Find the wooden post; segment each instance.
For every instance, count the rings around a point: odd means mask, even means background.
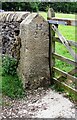
[[[47,19],[52,19],[50,18],[55,17],[55,13],[53,9],[51,8],[49,8],[47,14]]]
[[[55,41],[53,39],[54,35],[55,37],[55,32],[53,31],[51,27],[52,27],[52,24],[49,23],[49,63],[50,77],[50,81],[51,85],[54,83],[53,78],[55,74],[54,73],[53,68],[55,65],[55,59],[53,58],[53,54],[55,51]],[[52,8],[49,8],[47,15],[47,19],[49,19],[56,16],[55,15],[55,14]]]

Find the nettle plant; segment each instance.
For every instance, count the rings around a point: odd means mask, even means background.
[[[20,80],[17,74],[17,64],[18,64],[16,59],[10,56],[3,56],[2,59],[2,91],[3,95],[7,95],[9,97],[13,99],[17,98],[21,98],[24,97],[25,93],[25,89],[24,91],[23,85],[21,79]]]
[[[8,56],[3,56],[2,59],[2,71],[3,75],[7,74],[11,75],[15,75],[16,74],[17,64],[17,60],[15,58]]]

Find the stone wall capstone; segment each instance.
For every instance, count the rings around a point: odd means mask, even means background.
[[[21,77],[23,81],[24,87],[29,88],[34,88],[34,89],[41,86],[44,87],[42,86],[47,86],[49,83],[49,68],[48,59],[49,45],[48,28],[48,24],[43,17],[35,13],[31,13],[33,14],[29,14],[26,18],[26,19],[21,22],[20,27],[20,33],[22,48],[21,46],[20,57],[20,62],[18,68],[18,72],[20,77]]]

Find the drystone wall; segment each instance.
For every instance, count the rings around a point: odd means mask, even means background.
[[[7,54],[11,54],[11,46],[14,42],[15,40],[14,33],[14,29],[17,28],[20,30],[21,46],[22,44],[20,51],[20,59],[17,71],[19,76],[22,80],[23,82],[23,86],[30,89],[34,88],[34,89],[41,86],[47,86],[49,83],[49,64],[48,60],[49,48],[49,40],[48,23],[43,17],[36,13],[30,13],[22,12],[24,13],[18,12],[2,12],[4,13],[0,13],[0,25],[1,23],[0,30],[0,35],[2,38],[2,53]]]
[[[15,40],[14,31],[16,29],[20,29],[20,23],[26,18],[29,13],[30,12],[22,12],[24,13],[20,12],[3,12],[1,13],[0,14],[0,37],[1,35],[0,44],[2,41],[2,45],[1,43],[0,46],[2,46],[2,54],[6,54],[11,55],[11,50],[12,46],[16,39]]]

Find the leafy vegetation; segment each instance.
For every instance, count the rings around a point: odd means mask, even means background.
[[[24,91],[23,86],[21,81],[18,77],[16,71],[16,60],[13,59],[8,57],[5,57],[3,60],[3,67],[4,68],[0,67],[0,89],[1,87],[1,77],[2,79],[2,90],[3,94],[8,96],[12,98],[19,98],[24,96]],[[74,40],[75,42],[75,38],[77,41],[77,36],[75,36],[75,27],[71,26],[67,26],[69,27],[61,25],[60,24],[59,29],[63,35],[64,35],[66,39],[70,40]],[[59,43],[56,43],[56,52],[59,54],[71,59],[73,59],[64,46]],[[69,71],[74,68],[73,67],[73,66],[60,61],[61,60],[56,60],[56,67],[57,67],[63,70],[68,72]],[[66,17],[73,18],[74,20],[75,16],[74,14],[68,14],[56,13],[56,17],[61,17],[68,18]],[[47,13],[45,12],[40,12],[40,13],[46,20],[47,16]],[[58,91],[62,91],[63,93],[64,89],[60,88],[58,88]],[[73,99],[75,98],[74,95],[73,95],[69,93],[69,95],[67,95],[73,97]],[[0,62],[1,64],[1,60],[0,58]],[[2,72],[3,70],[3,74]]]
[[[17,98],[21,98],[25,95],[24,92],[23,85],[21,81],[18,77],[17,75],[13,75],[15,76],[4,74],[6,75],[2,76],[2,91],[3,95],[6,95],[13,99],[15,98],[19,99]]]
[[[9,56],[3,56],[2,59],[2,65],[3,71],[3,75],[6,74],[11,75],[15,75],[16,74],[17,64],[17,60]]]
[[[0,95],[2,92],[2,61],[0,57]]]
[[[0,67],[0,79],[1,77],[0,81],[0,85],[3,85],[1,86],[0,87],[0,91],[2,91],[2,94],[5,95],[6,95],[13,99],[18,98],[22,98],[25,94],[25,93],[22,82],[19,78],[16,72],[17,65],[17,61],[13,58],[8,56],[4,56],[2,60],[2,67]],[[0,62],[1,64],[1,60]]]
[[[37,11],[43,11],[47,12],[48,8],[51,7],[53,8],[55,12],[70,13],[76,13],[77,11],[76,7],[77,9],[77,2],[25,2],[21,1],[23,2],[3,2],[2,5],[2,9],[6,11],[31,11],[32,13],[32,11],[36,12]]]

